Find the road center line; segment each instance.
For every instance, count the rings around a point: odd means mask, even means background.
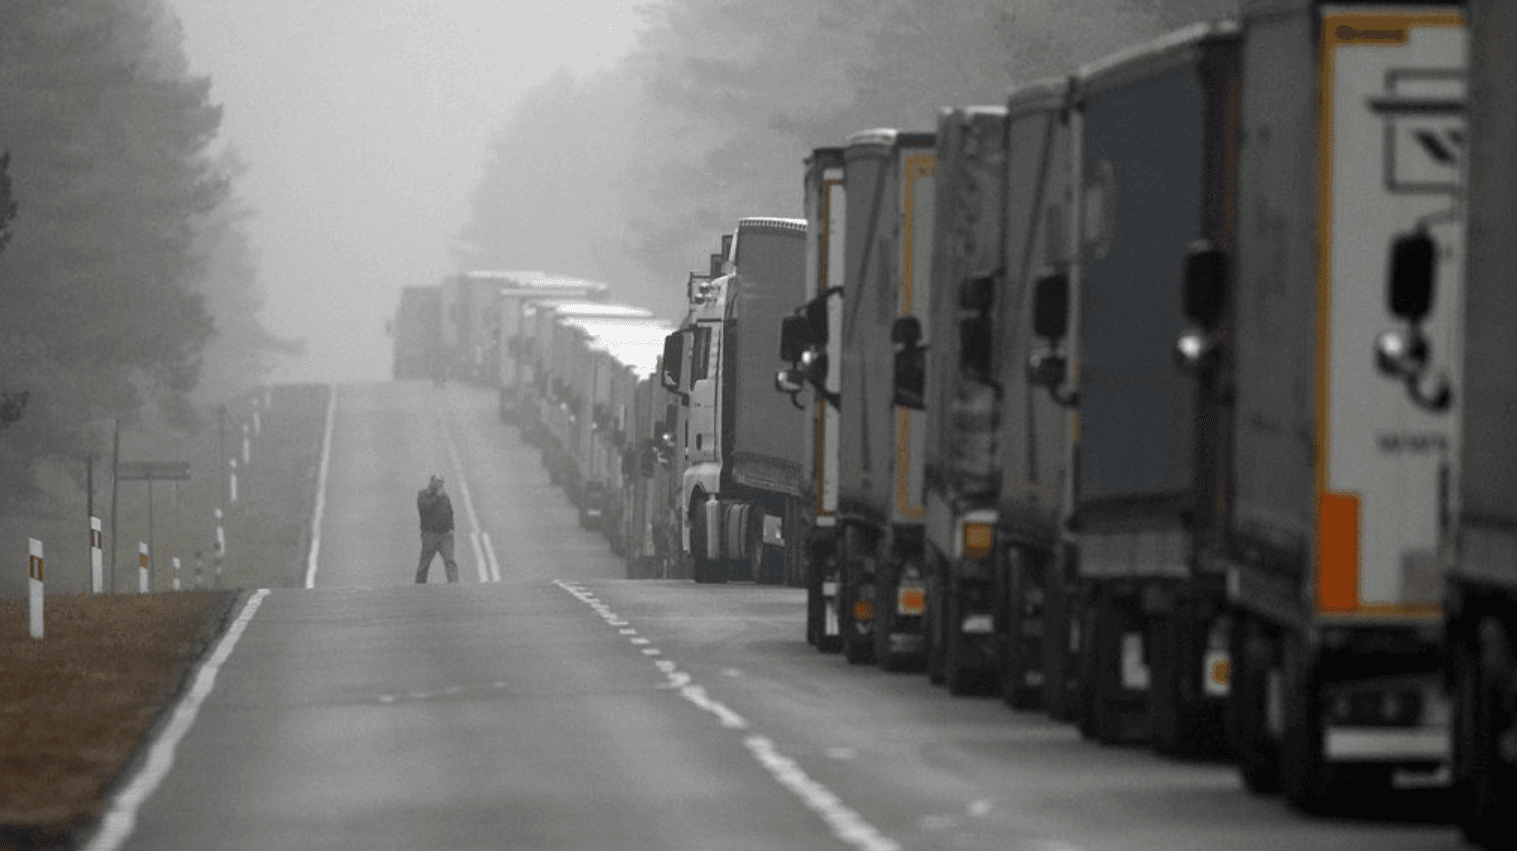
[[[200,707],[213,688],[220,668],[230,655],[244,631],[270,590],[263,588],[254,593],[206,661],[201,666],[189,691],[175,707],[168,723],[150,746],[147,758],[138,772],[113,798],[97,832],[85,847],[87,851],[116,851],[129,836],[135,827],[138,810],[152,795],[172,767],[176,748],[194,724]]]
[[[771,740],[761,735],[749,734],[741,742],[757,762],[780,784],[820,817],[837,839],[861,851],[900,851],[900,845],[879,831],[822,784],[807,775],[794,759],[781,755]],[[726,729],[748,730],[748,721],[725,705],[711,697],[703,686],[695,684],[689,674],[679,670],[673,661],[657,658],[654,665],[669,679],[665,688],[676,689],[688,701],[717,718]],[[626,626],[627,622],[616,615],[606,603],[579,585],[555,579],[555,584],[589,606],[613,627]],[[652,656],[661,653],[657,649],[645,648],[642,653]],[[619,633],[625,635],[631,630],[621,629]]]
[[[304,584],[304,588],[313,588],[317,569],[322,519],[324,513],[325,493],[328,476],[333,426],[338,389],[336,384],[329,385],[329,402],[326,413],[319,468],[318,479],[312,522],[311,542]]]
[[[498,567],[492,571],[490,563],[486,559],[480,543],[480,527],[462,464],[451,431],[447,406],[439,406],[439,416],[441,420],[441,429],[447,453],[457,476],[460,493],[470,527],[469,535],[473,549],[480,583],[491,581],[492,572],[498,579]]]

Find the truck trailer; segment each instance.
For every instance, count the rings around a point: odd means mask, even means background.
[[[920,372],[897,393],[897,346],[907,355],[901,362],[919,364],[930,323],[897,325],[898,319],[924,315],[930,307],[935,158],[935,135],[883,129],[855,133],[844,148],[847,185],[844,257],[846,298],[842,326],[840,431],[836,554],[840,564],[839,610],[843,653],[851,663],[875,662],[890,669],[920,661],[925,650],[923,622],[930,579],[923,560],[924,485],[926,428]]]
[[[802,513],[804,534],[804,581],[807,592],[806,641],[826,653],[842,649],[838,611],[839,565],[837,558],[837,520],[840,428],[842,325],[845,281],[843,255],[846,198],[845,159],[843,148],[817,148],[805,162],[804,191],[807,231],[805,303],[782,322],[780,359],[791,365],[776,376],[776,388],[806,409],[804,499],[809,507]]]
[[[773,391],[774,375],[783,365],[774,351],[782,320],[804,296],[806,221],[797,219],[745,218],[737,224],[720,278],[694,283],[686,326],[668,338],[663,365],[670,389],[688,399],[683,443],[686,461],[680,504],[683,509],[683,550],[690,555],[693,578],[699,582],[721,582],[733,577],[777,584],[799,574],[804,427],[803,411]]]
[[[994,311],[998,300],[1010,297],[1003,271],[1001,225],[1005,159],[1006,110],[1000,106],[944,109],[937,124],[936,209],[931,268],[930,347],[925,348],[925,523],[929,666],[955,695],[1000,684],[994,551],[998,479],[994,440],[1003,396],[994,373]],[[895,375],[913,378],[919,370],[901,363]],[[908,348],[898,358],[920,357]],[[915,316],[901,322],[920,327]]]
[[[1057,337],[1068,327],[1067,358],[1037,361],[1032,379],[1046,381],[1074,415],[1064,520],[1074,545],[1062,570],[1078,583],[1078,708],[1082,731],[1104,742],[1153,741],[1162,752],[1224,751],[1228,622],[1223,573],[1201,555],[1220,493],[1214,487],[1215,423],[1226,407],[1173,367],[1172,348],[1186,323],[1183,272],[1188,267],[1225,270],[1232,247],[1232,177],[1227,154],[1235,143],[1240,33],[1236,24],[1200,23],[1080,68],[1072,81],[1069,137],[1071,182],[1082,189],[1073,198],[1068,270],[1035,282],[1034,316],[1053,317]]]
[[[1279,788],[1297,808],[1322,811],[1376,796],[1389,786],[1444,783],[1450,757],[1451,707],[1441,688],[1441,598],[1461,455],[1462,361],[1453,319],[1462,313],[1464,248],[1457,205],[1467,27],[1461,3],[1369,4],[1271,0],[1245,4],[1238,182],[1236,275],[1197,274],[1186,296],[1193,307],[1222,305],[1218,345],[1231,347],[1225,395],[1232,408],[1231,440],[1220,462],[1231,495],[1211,570],[1224,574],[1231,621],[1232,740],[1246,786],[1261,791]],[[1384,282],[1419,268],[1435,285],[1420,299],[1386,298]],[[1470,470],[1492,462],[1479,456]]]
[[[1517,56],[1510,39],[1517,31],[1517,5],[1493,0],[1472,0],[1468,79],[1468,165],[1464,191],[1467,234],[1462,380],[1451,391],[1464,399],[1451,407],[1463,417],[1458,484],[1451,507],[1454,559],[1444,592],[1444,675],[1453,700],[1452,780],[1459,793],[1459,820],[1468,839],[1492,849],[1507,847],[1517,833],[1517,612],[1517,446],[1510,435],[1517,412],[1517,294],[1512,272],[1517,266],[1517,172],[1512,155],[1517,149]],[[1447,280],[1441,267],[1434,279],[1425,261],[1417,274],[1392,275],[1391,300],[1415,306]],[[1408,310],[1408,321],[1421,322]]]
[[[525,305],[537,300],[552,299],[594,303],[603,303],[609,300],[610,288],[607,284],[566,277],[550,276],[542,273],[476,272],[475,276],[486,276],[498,283],[497,301],[498,307],[498,341],[494,347],[495,363],[493,372],[498,393],[498,411],[503,422],[517,422],[521,414],[519,407],[525,374],[522,346],[523,314]]]
[[[438,368],[440,324],[440,288],[436,286],[403,287],[397,312],[389,327],[393,340],[392,377],[396,380],[432,378]]]

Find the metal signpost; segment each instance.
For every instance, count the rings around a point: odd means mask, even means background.
[[[148,485],[149,553],[149,569],[152,570],[152,560],[156,554],[156,544],[154,540],[154,525],[152,487],[153,481],[181,481],[190,479],[189,461],[140,461],[134,462],[122,461],[117,464],[116,481],[146,481]],[[112,587],[114,591],[115,578],[113,570]]]

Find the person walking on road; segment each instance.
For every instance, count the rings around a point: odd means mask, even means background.
[[[444,560],[447,582],[458,583],[458,573],[454,555],[454,524],[451,500],[443,489],[444,479],[434,474],[430,479],[428,486],[419,492],[417,498],[422,544],[415,580],[417,584],[426,584],[431,562],[439,552]]]

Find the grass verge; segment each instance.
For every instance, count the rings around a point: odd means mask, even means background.
[[[98,821],[111,788],[161,714],[185,686],[194,663],[219,635],[238,595],[234,590],[149,595],[51,596],[46,601],[44,640],[30,638],[26,600],[0,601],[0,681],[5,695],[0,705],[0,849],[60,849],[73,847],[75,835]]]

